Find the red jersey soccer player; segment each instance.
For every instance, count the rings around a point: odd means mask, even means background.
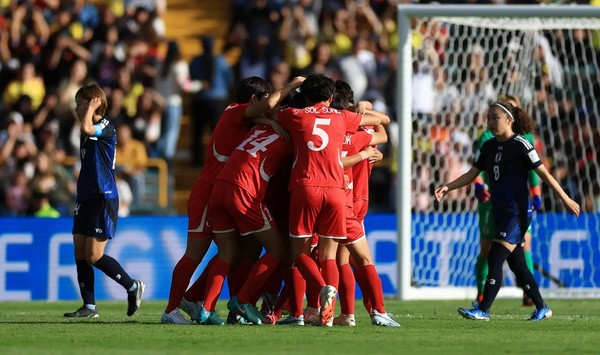
[[[194,319],[198,318],[199,307],[194,303],[187,302],[182,298],[192,275],[207,251],[213,238],[208,211],[208,204],[215,180],[230,155],[243,139],[250,128],[252,119],[261,115],[277,106],[281,100],[300,85],[305,78],[298,77],[285,87],[272,93],[271,85],[264,79],[257,77],[252,77],[241,80],[236,87],[235,94],[235,102],[225,109],[210,139],[202,171],[191,191],[188,201],[188,233],[186,249],[185,253],[174,268],[168,305],[160,320],[164,323],[191,324],[179,312],[179,304]],[[211,267],[219,272],[225,267],[216,260]],[[215,322],[219,322],[217,314],[210,314],[215,317]]]
[[[228,305],[230,311],[238,314],[253,324],[263,324],[266,320],[250,302],[252,297],[260,290],[283,257],[284,247],[269,210],[263,202],[270,179],[291,156],[291,146],[269,126],[259,125],[250,130],[245,139],[232,154],[229,160],[219,175],[209,203],[213,231],[218,248],[218,260],[229,268],[233,261],[238,245],[238,234],[244,238],[253,237],[263,245],[267,252],[253,265],[245,282],[237,295],[233,295]],[[204,305],[200,312],[200,323],[204,324],[208,314],[213,311],[227,271],[208,280],[210,287],[204,301]]]
[[[320,321],[322,325],[332,326],[334,305],[339,277],[335,260],[338,240],[346,238],[344,203],[344,178],[341,157],[342,146],[346,132],[356,132],[360,124],[379,124],[379,119],[371,118],[372,122],[362,122],[363,114],[329,108],[335,89],[335,83],[331,79],[319,74],[311,74],[302,84],[301,91],[309,105],[303,109],[288,108],[279,112],[278,119],[282,126],[288,130],[292,139],[294,161],[290,181],[291,200],[290,213],[290,232],[292,252],[295,264],[307,281],[307,291],[313,293],[318,290],[321,302]],[[318,267],[309,255],[310,239],[315,232],[320,237],[319,258],[323,276],[319,272]]]

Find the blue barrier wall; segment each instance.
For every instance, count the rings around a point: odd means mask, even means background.
[[[79,300],[71,234],[72,218],[50,219],[0,219],[0,300]],[[473,264],[478,251],[478,233],[475,214],[426,214],[413,216],[413,282],[425,286],[474,286]],[[172,268],[185,251],[187,221],[185,217],[131,217],[120,219],[116,238],[108,242],[106,253],[116,258],[133,277],[144,280],[147,284],[146,295],[148,299],[168,299]],[[594,269],[600,264],[600,252],[598,215],[583,215],[577,218],[548,213],[539,215],[534,223],[534,261],[572,287],[600,287],[600,273]],[[394,294],[396,290],[396,220],[394,215],[368,215],[365,223],[368,239],[386,294]],[[117,284],[96,270],[96,294],[98,299],[124,299],[124,290]],[[209,258],[215,253],[214,245],[193,278],[198,276]],[[535,273],[543,288],[551,286],[551,281]],[[225,286],[222,297],[229,297]]]

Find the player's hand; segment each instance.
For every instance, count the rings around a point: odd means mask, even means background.
[[[437,201],[440,201],[448,192],[449,191],[447,186],[446,185],[442,185],[444,186],[439,187],[434,191],[434,195]]]
[[[371,146],[367,146],[363,151],[368,154],[366,160],[367,158],[370,162],[372,159],[376,159],[378,155],[377,154],[377,149]]]
[[[270,124],[270,125],[275,132],[286,141],[290,141],[290,137],[288,132],[275,120],[269,120]]]
[[[374,162],[381,161],[383,159],[383,155],[379,150],[375,148],[375,157],[371,158],[369,158],[369,162],[372,163],[376,163]]]
[[[90,103],[88,107],[88,112],[92,112],[93,113],[101,106],[101,102],[100,98],[96,97],[94,97],[90,102]]]
[[[292,79],[291,84],[292,84],[297,87],[298,87],[305,81],[306,77],[302,76],[297,76]]]
[[[489,201],[491,196],[490,192],[486,189],[484,184],[479,183],[475,183],[475,194],[476,198],[481,202],[485,202],[484,203]]]
[[[542,199],[540,195],[534,195],[532,199],[532,205],[534,209],[534,210],[539,211],[542,209]]]
[[[566,208],[568,212],[578,217],[581,211],[579,204],[573,200],[569,198],[567,198],[563,203],[564,207]]]

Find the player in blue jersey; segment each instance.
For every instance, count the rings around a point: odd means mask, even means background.
[[[93,265],[126,289],[128,302],[127,315],[132,316],[140,306],[145,286],[143,282],[132,279],[117,261],[104,253],[107,241],[115,236],[119,199],[114,173],[116,149],[116,128],[108,117],[104,117],[107,106],[107,100],[104,92],[96,85],[89,85],[80,88],[75,95],[76,106],[75,111],[81,122],[80,156],[81,170],[77,184],[77,194],[74,214],[73,237],[78,281],[83,302],[83,306],[73,312],[65,313],[64,317],[80,317],[95,318],[99,316],[95,305]]]
[[[533,146],[522,135],[535,131],[536,123],[523,110],[505,101],[498,101],[491,104],[488,113],[488,128],[495,137],[483,143],[473,166],[469,171],[453,181],[437,188],[434,193],[439,202],[449,191],[469,185],[483,170],[490,176],[490,186],[492,198],[492,213],[496,230],[496,235],[488,254],[488,273],[481,302],[473,309],[459,308],[458,312],[465,318],[477,320],[489,320],[489,310],[501,286],[502,280],[502,266],[505,260],[520,281],[523,289],[532,300],[537,308],[528,320],[539,321],[552,317],[552,311],[544,302],[532,273],[527,267],[522,246],[524,236],[531,221],[532,207],[529,195],[527,179],[529,170],[535,170],[539,177],[558,194],[567,211],[578,217],[581,207],[568,196],[544,166]]]

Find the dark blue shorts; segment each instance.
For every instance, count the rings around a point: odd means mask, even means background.
[[[524,242],[524,237],[531,222],[532,218],[532,213],[528,213],[525,215],[507,215],[505,219],[500,221],[496,221],[496,225],[497,235],[495,239],[507,242],[514,245],[520,244]]]
[[[75,204],[74,215],[73,234],[77,234],[101,238],[111,238],[115,235],[118,215],[119,199],[96,199],[77,203]]]

